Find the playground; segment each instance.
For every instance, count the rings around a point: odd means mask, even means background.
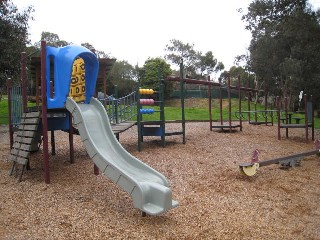
[[[105,98],[101,100],[95,98],[97,81],[101,78],[105,90],[106,62],[99,60],[93,52],[81,46],[50,47],[42,40],[40,57],[30,59],[34,64],[33,78],[28,79],[25,53],[21,57],[21,86],[13,86],[8,78],[8,104],[9,126],[1,128],[0,149],[0,189],[1,193],[0,206],[0,239],[261,239],[316,239],[320,237],[319,186],[319,140],[315,145],[308,139],[319,139],[320,133],[314,130],[314,115],[312,99],[304,95],[304,117],[295,118],[288,110],[286,97],[283,112],[277,97],[277,110],[269,110],[267,104],[267,92],[265,92],[265,109],[250,111],[250,95],[248,95],[248,111],[241,111],[241,92],[260,92],[260,90],[241,86],[240,75],[236,86],[230,85],[230,75],[226,86],[207,80],[196,80],[183,77],[183,61],[180,65],[180,77],[162,78],[158,69],[159,90],[143,88],[138,80],[136,89],[133,93],[108,103]],[[203,85],[207,87],[210,122],[185,122],[185,103],[189,106],[197,103],[184,100],[184,88],[189,84]],[[175,122],[166,122],[164,106],[164,81],[173,81],[179,86],[181,119]],[[212,87],[219,88],[219,119],[214,121],[212,114]],[[27,108],[27,81],[33,82],[36,106]],[[231,92],[238,92],[237,120],[232,119]],[[223,89],[227,94],[228,121],[223,116]],[[250,117],[251,113],[264,113],[264,121],[260,122]],[[142,116],[158,113],[156,121]],[[128,121],[127,113],[136,115],[136,121]],[[277,123],[272,119],[276,112]],[[151,107],[157,105],[157,110]]]
[[[186,144],[181,144],[181,136],[173,136],[167,139],[165,148],[161,147],[159,138],[147,136],[141,152],[137,151],[137,126],[121,133],[120,142],[127,151],[164,175],[170,183],[173,198],[179,202],[179,206],[158,216],[141,217],[141,213],[133,206],[132,198],[107,177],[93,174],[93,162],[87,153],[79,136],[74,136],[74,145],[75,163],[69,163],[68,133],[56,130],[56,155],[50,157],[51,184],[46,184],[43,180],[43,150],[41,146],[39,151],[31,156],[31,170],[25,172],[22,180],[19,184],[14,177],[7,175],[13,163],[7,160],[10,154],[9,133],[6,125],[0,128],[0,190],[1,194],[0,205],[0,239],[7,239],[320,239],[320,209],[319,205],[320,193],[320,162],[317,156],[310,156],[301,161],[301,166],[285,170],[274,164],[259,169],[255,176],[251,177],[240,174],[239,164],[250,161],[253,150],[259,149],[261,160],[294,154],[314,149],[312,141],[305,143],[304,129],[295,129],[290,131],[290,138],[286,139],[283,131],[281,140],[277,140],[277,126],[251,125],[245,122],[243,130],[232,133],[222,133],[218,131],[209,131],[207,122],[197,123],[186,123]],[[181,128],[179,124],[166,124],[166,129],[173,130]],[[317,140],[320,134],[317,129],[314,134]]]

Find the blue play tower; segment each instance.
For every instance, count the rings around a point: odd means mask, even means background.
[[[69,94],[72,76],[73,66],[76,59],[81,58],[85,62],[84,66],[85,70],[85,103],[89,103],[92,96],[93,98],[98,73],[99,63],[97,58],[95,54],[86,48],[79,46],[73,45],[60,48],[46,46],[46,74],[47,96],[47,108],[49,109],[64,108],[66,100]],[[51,83],[51,64],[52,60],[54,69],[53,87],[54,97],[51,97],[51,92],[49,87]]]
[[[47,124],[48,122],[48,130],[54,131],[55,130],[68,130],[70,127],[69,112],[64,110],[66,101],[68,96],[78,101],[82,101],[89,104],[91,97],[94,96],[95,87],[97,79],[99,64],[98,60],[95,54],[86,48],[75,45],[69,45],[69,46],[57,48],[55,47],[46,46],[46,69],[45,73],[46,75],[46,99],[48,115]],[[83,69],[78,69],[80,67],[74,64],[79,59],[81,60]],[[82,73],[78,74],[80,70]]]

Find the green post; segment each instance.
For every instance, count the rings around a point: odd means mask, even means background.
[[[165,144],[165,121],[164,104],[164,87],[163,82],[161,76],[160,69],[158,66],[158,73],[159,91],[159,102],[160,114],[160,118],[161,134],[161,139],[162,145],[164,148]]]
[[[139,93],[140,86],[139,81],[138,79],[136,86],[136,91],[137,107],[137,119],[138,135],[138,151],[141,151],[142,134],[142,125],[141,127],[142,115],[140,113],[141,106],[140,101],[140,91]]]
[[[212,98],[211,89],[210,76],[208,76],[208,79],[207,79],[209,83],[208,86],[208,94],[209,110],[209,115],[210,127],[210,131],[212,131]]]
[[[118,112],[118,100],[117,102],[118,96],[118,89],[116,84],[115,86],[115,91],[114,95],[116,100],[112,100],[112,102],[114,106],[114,107],[115,123],[117,124],[119,123]]]
[[[183,61],[181,58],[180,67],[180,85],[181,101],[181,105],[182,123],[183,139],[183,144],[187,143],[186,142],[185,131],[185,119],[184,102],[185,95],[184,88],[184,84],[183,77],[184,79],[183,72]]]
[[[240,124],[240,131],[242,131],[242,112],[241,97],[241,82],[240,75],[238,75],[238,96],[239,100],[238,98],[239,102],[239,112],[240,120],[239,118]]]

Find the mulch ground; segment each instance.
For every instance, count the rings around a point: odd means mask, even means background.
[[[50,168],[51,184],[44,184],[42,157],[42,149],[30,157],[31,169],[23,175],[22,182],[18,183],[14,176],[7,176],[12,164],[8,161],[9,151],[9,140],[7,127],[0,127],[0,239],[163,239],[320,239],[320,159],[316,156],[307,157],[301,162],[301,166],[285,170],[276,165],[261,167],[255,176],[249,177],[242,175],[239,170],[239,163],[250,162],[252,150],[259,149],[261,160],[284,156],[314,149],[312,141],[304,144],[304,129],[290,129],[288,140],[283,137],[281,141],[277,140],[277,126],[255,126],[244,124],[243,132],[225,133],[209,130],[209,123],[187,123],[186,144],[182,144],[181,136],[168,137],[166,147],[161,147],[159,138],[146,136],[141,153],[137,151],[137,128],[133,127],[120,135],[120,141],[126,150],[167,177],[171,185],[174,200],[179,201],[179,206],[159,216],[151,216],[141,217],[141,213],[133,207],[131,197],[103,175],[93,175],[93,164],[86,152],[79,136],[75,136],[75,164],[69,164],[68,134],[60,131],[56,132],[56,155],[50,157]],[[180,124],[169,124],[165,127],[169,130],[181,130]],[[316,137],[319,138],[320,134],[316,131]]]

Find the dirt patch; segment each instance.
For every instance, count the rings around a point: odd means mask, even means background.
[[[303,159],[300,167],[284,170],[275,165],[260,168],[258,174],[250,178],[240,174],[238,164],[250,161],[252,151],[258,148],[260,152],[260,159],[268,159],[314,149],[312,143],[304,144],[304,129],[294,129],[289,131],[290,139],[285,139],[278,141],[276,126],[254,126],[245,124],[242,132],[228,133],[220,133],[216,131],[209,131],[209,123],[187,123],[186,144],[182,144],[181,136],[168,137],[166,147],[162,148],[158,137],[145,137],[142,152],[137,152],[137,128],[133,127],[120,135],[120,141],[125,149],[167,177],[171,185],[174,200],[178,200],[180,205],[160,216],[141,217],[140,212],[132,206],[132,198],[103,175],[94,176],[93,165],[85,150],[79,137],[75,136],[75,164],[69,164],[68,134],[58,131],[56,135],[56,155],[50,157],[50,165],[51,185],[44,184],[43,177],[42,149],[31,156],[31,170],[26,172],[21,183],[17,183],[13,176],[7,176],[12,164],[7,161],[9,154],[9,141],[7,132],[0,132],[0,213],[0,239],[320,239],[320,186],[320,160],[316,155]],[[181,130],[180,124],[167,124],[166,130]]]

